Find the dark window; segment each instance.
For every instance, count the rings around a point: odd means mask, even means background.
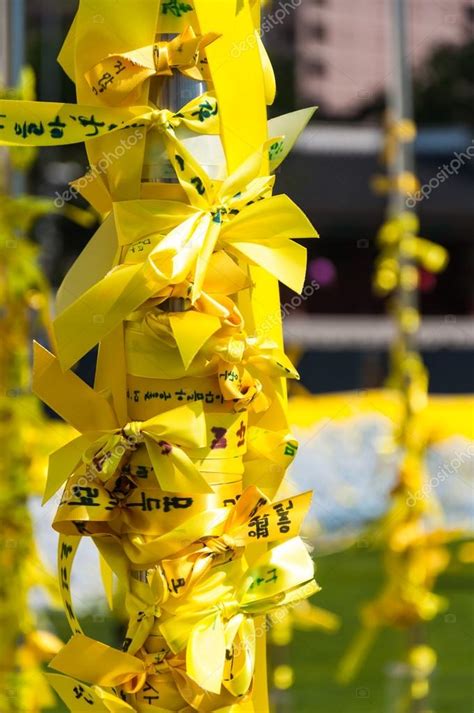
[[[314,39],[321,41],[326,40],[327,36],[327,30],[326,26],[321,23],[318,23],[311,27],[311,33]]]
[[[308,71],[317,76],[323,76],[327,73],[327,68],[323,61],[319,59],[312,59],[305,62]]]

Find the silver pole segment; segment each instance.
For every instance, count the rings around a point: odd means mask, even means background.
[[[390,10],[389,22],[390,30],[390,61],[392,82],[389,91],[389,107],[391,115],[391,121],[398,123],[403,120],[413,120],[413,97],[411,68],[409,60],[407,4],[406,0],[389,0]],[[406,142],[398,141],[396,156],[390,169],[394,187],[397,177],[406,172],[413,172],[415,163],[413,142]],[[390,213],[397,215],[403,211],[407,210],[406,197],[402,192],[392,189],[390,199]]]
[[[161,78],[151,79],[149,100],[160,109],[165,109],[175,112],[179,111],[183,106],[193,99],[201,95],[205,90],[205,83],[188,78],[177,70],[163,82]],[[161,158],[161,163],[156,163],[156,152],[157,142],[153,135],[149,135],[146,155],[148,159],[147,175],[143,179],[149,182],[177,183],[177,179],[168,161]],[[170,34],[157,35],[156,41],[171,41],[176,35]],[[158,141],[160,147],[162,142]]]

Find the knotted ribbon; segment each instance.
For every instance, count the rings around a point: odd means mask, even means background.
[[[127,608],[130,618],[130,626],[126,636],[131,641],[128,651],[134,654],[143,644],[153,629],[154,618],[170,598],[176,599],[186,597],[211,568],[225,564],[238,557],[242,549],[253,542],[264,542],[268,544],[293,538],[299,533],[303,519],[308,511],[312,496],[309,492],[272,503],[256,488],[252,486],[245,490],[242,496],[218,525],[218,511],[208,514],[208,523],[201,531],[204,535],[193,541],[193,524],[185,522],[180,527],[160,538],[155,539],[129,535],[122,539],[125,553],[135,565],[139,564],[143,567],[159,565],[153,574],[149,586],[135,580],[130,579],[130,591],[127,597]],[[163,556],[174,538],[176,556]],[[186,547],[185,533],[188,533],[190,545]]]
[[[222,685],[234,695],[244,695],[250,688],[254,671],[256,635],[253,618],[282,606],[287,606],[319,590],[313,578],[314,566],[303,542],[298,538],[293,538],[267,552],[249,569],[241,574],[239,586],[235,587],[218,586],[226,567],[235,567],[233,562],[217,571],[217,580],[213,575],[198,584],[192,598],[187,599],[172,613],[162,619],[159,628],[174,654],[186,649],[186,668],[188,676],[205,691],[220,693]],[[153,674],[163,663],[162,655],[148,654],[142,658],[118,651],[81,635],[75,635],[49,665],[57,671],[106,688],[120,687],[128,693],[136,693],[144,687],[148,676]],[[171,656],[166,665],[172,667],[173,661]]]
[[[173,652],[178,653],[186,648],[186,669],[189,676],[203,689],[215,693],[220,693],[222,684],[236,695],[244,695],[249,689],[253,677],[256,635],[253,617],[268,613],[276,608],[289,605],[309,596],[319,590],[314,580],[314,565],[301,538],[293,538],[270,549],[250,569],[243,573],[235,588],[223,585],[222,575],[235,567],[234,577],[241,565],[238,561],[213,570],[193,588],[193,595],[180,602],[173,612],[169,614],[164,610],[159,629]],[[202,657],[202,651],[210,652],[210,656]]]
[[[210,76],[204,51],[206,47],[220,37],[214,33],[209,33],[203,36],[195,34],[194,30],[188,26],[183,32],[169,41],[162,41],[127,52],[108,55],[87,72],[85,78],[93,93],[111,105],[123,104],[127,101],[132,102],[142,83],[153,76],[164,78],[172,75],[174,68],[187,77],[200,81],[210,81]]]
[[[94,441],[85,450],[82,456],[83,462],[90,466],[96,477],[105,482],[117,473],[127,454],[135,450],[140,444],[144,444],[160,487],[167,492],[210,492],[211,490],[197,468],[183,449],[197,449],[206,447],[206,426],[202,404],[198,403],[179,407],[143,422],[131,422],[121,428],[108,430],[100,434],[87,433],[86,438]]]
[[[212,490],[182,448],[193,449],[205,448],[207,441],[207,432],[202,403],[188,404],[140,423],[131,423],[121,426],[113,409],[106,398],[89,387],[70,371],[62,375],[57,359],[43,348],[36,344],[33,383],[36,393],[68,422],[83,434],[50,456],[44,502],[52,496],[82,461],[94,465],[94,475],[105,482],[116,472],[127,452],[132,452],[141,442],[145,445],[160,487],[167,492],[197,492],[208,493]],[[91,406],[95,408],[96,423],[88,424],[87,417]]]
[[[219,112],[216,96],[211,93],[206,93],[194,99],[176,113],[153,106],[103,107],[62,103],[8,100],[0,100],[0,145],[15,146],[42,146],[67,145],[90,141],[129,129],[150,131],[155,128],[165,132],[173,130],[181,124],[192,131],[202,134],[219,134]],[[129,144],[128,148],[133,148],[137,142]]]
[[[192,205],[171,201],[125,201],[113,205],[119,244],[131,246],[123,264],[115,268],[62,312],[54,322],[59,358],[63,367],[68,368],[139,307],[169,285],[179,284],[191,276],[192,286],[189,297],[193,303],[200,297],[213,252],[217,249],[222,249],[244,263],[261,266],[292,289],[299,292],[303,284],[306,266],[306,250],[290,238],[315,238],[317,233],[299,208],[285,195],[270,197],[274,177],[259,176],[263,152],[259,152],[222,184],[187,183],[191,187]],[[138,263],[136,255],[138,248],[140,257]],[[101,318],[91,319],[91,314]]]

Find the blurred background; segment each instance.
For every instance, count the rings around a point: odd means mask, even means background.
[[[263,24],[263,39],[275,68],[278,90],[272,117],[314,104],[319,109],[278,173],[276,191],[287,193],[300,205],[320,232],[321,240],[308,242],[308,291],[300,300],[282,289],[285,334],[290,355],[297,361],[302,380],[292,395],[358,392],[383,387],[387,376],[389,348],[395,334],[385,300],[373,292],[373,272],[378,250],[375,237],[386,216],[387,197],[371,189],[375,176],[385,172],[381,162],[388,89],[394,71],[387,48],[390,34],[386,4],[381,0],[283,0],[269,4]],[[414,95],[414,116],[418,129],[416,141],[416,174],[428,195],[416,203],[422,236],[448,248],[450,259],[446,270],[437,276],[419,269],[420,309],[424,317],[418,343],[430,374],[431,394],[468,394],[474,392],[474,232],[474,148],[474,86],[474,2],[470,0],[408,0],[408,44]],[[318,579],[324,589],[314,602],[341,617],[341,627],[332,633],[297,631],[289,648],[293,674],[273,651],[282,674],[273,696],[278,710],[296,713],[354,711],[395,713],[393,687],[399,685],[393,670],[404,646],[403,633],[383,631],[358,678],[343,688],[334,679],[342,653],[358,627],[358,605],[372,597],[381,583],[380,555],[363,535],[363,525],[384,511],[393,479],[394,463],[377,453],[377,444],[388,429],[387,424],[367,418],[355,427],[330,422],[310,435],[302,428],[302,449],[293,480],[315,489],[315,506],[308,526],[319,533],[315,540]],[[433,679],[433,709],[440,713],[466,713],[474,709],[472,678],[474,672],[472,580],[468,565],[453,544],[451,564],[439,581],[437,591],[449,598],[449,608],[429,626],[429,641],[439,653],[439,663]],[[74,87],[55,61],[76,10],[76,0],[0,0],[1,19],[9,2],[26,15],[25,57],[36,73],[38,98],[43,101],[75,101]],[[55,289],[98,226],[83,227],[59,212],[37,220],[31,236],[40,249],[41,264]],[[87,167],[84,148],[74,146],[40,150],[37,161],[20,188],[34,195],[59,198],[70,181],[84,174]],[[472,454],[445,487],[444,503],[467,528],[474,529]],[[94,589],[82,588],[78,595],[87,630],[109,642],[116,642],[119,630],[99,598],[100,584]],[[54,537],[50,530],[51,513],[34,506],[36,524],[47,560],[54,562]],[[23,42],[18,34],[6,40],[3,31],[0,52],[5,84],[19,69],[11,65],[10,42]],[[68,636],[63,614],[50,612],[46,615],[61,638]],[[431,469],[437,471],[456,449],[452,446],[449,454],[431,453]],[[94,358],[92,354],[79,366],[82,377],[91,382]],[[86,552],[82,560],[88,571],[96,572]],[[86,208],[79,198],[73,205]]]

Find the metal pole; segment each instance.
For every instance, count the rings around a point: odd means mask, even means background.
[[[403,120],[413,121],[413,102],[412,75],[408,52],[408,35],[407,0],[389,0],[390,51],[392,72],[392,82],[389,92],[390,123],[398,127]],[[414,174],[415,168],[415,152],[414,141],[405,141],[397,140],[396,145],[395,156],[389,167],[391,182],[388,211],[390,218],[394,218],[405,212],[414,212],[407,205],[407,197],[400,184],[400,177],[407,173]],[[418,296],[417,289],[410,289],[402,283],[397,296],[399,314],[409,310],[418,309]],[[399,342],[410,352],[414,346],[416,332],[405,330],[403,320],[398,320]],[[408,270],[414,266],[412,258],[404,253],[401,240],[400,247],[400,275],[405,275]]]
[[[398,127],[402,121],[414,121],[413,103],[412,74],[408,50],[408,0],[388,0],[389,8],[390,46],[392,77],[389,105],[391,127]],[[398,331],[398,344],[394,344],[404,356],[416,350],[417,329],[407,328],[407,323],[401,318],[408,310],[418,310],[418,292],[416,281],[412,284],[404,278],[408,272],[417,266],[403,248],[406,240],[414,236],[411,232],[400,237],[399,254],[400,284],[395,299],[395,313]],[[388,212],[390,218],[395,218],[405,212],[415,212],[407,206],[407,196],[400,181],[401,176],[415,173],[415,156],[414,139],[409,141],[400,140],[396,132],[395,155],[389,167],[391,183]],[[405,406],[405,412],[402,439],[406,439],[412,426],[413,416],[409,394],[413,377],[411,373],[404,370],[401,376],[400,387]],[[421,623],[409,629],[410,647],[423,643],[424,637],[423,627]],[[416,699],[410,693],[409,698],[412,713],[427,713],[427,697]]]
[[[408,56],[408,35],[407,4],[406,0],[389,0],[390,51],[391,55],[392,83],[389,94],[389,105],[392,122],[398,123],[404,120],[413,120],[413,98],[411,68]],[[398,141],[396,156],[390,168],[393,181],[390,199],[390,213],[397,215],[401,212],[407,210],[406,197],[401,190],[396,190],[396,179],[405,172],[414,172],[414,143]]]

